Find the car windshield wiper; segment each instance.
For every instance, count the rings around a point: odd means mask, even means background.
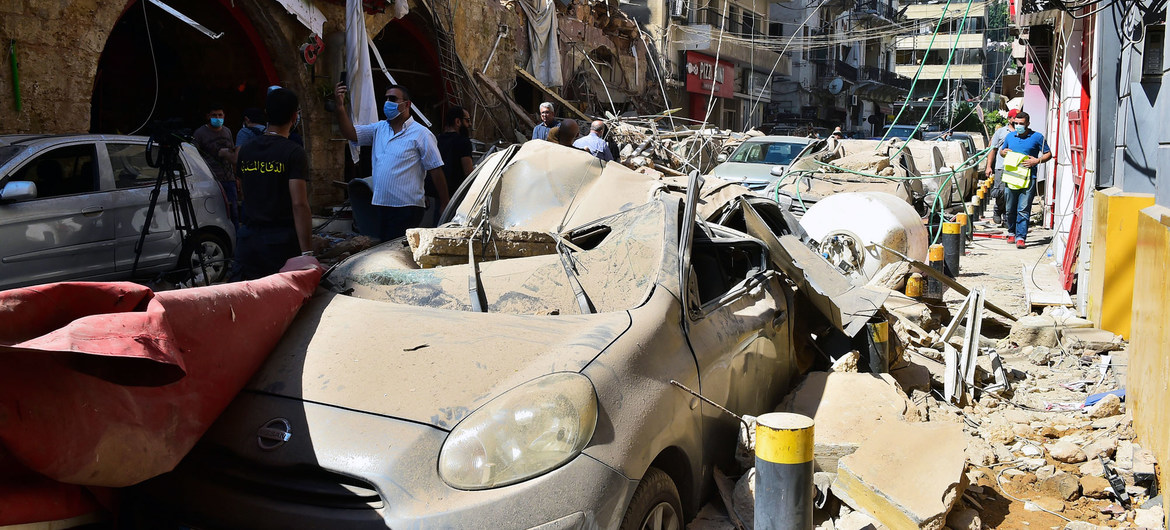
[[[578,262],[571,254],[570,244],[559,234],[553,233],[552,235],[556,241],[555,247],[563,267],[567,275],[571,287],[573,291],[578,305],[582,314],[589,314],[596,313],[596,309],[587,293],[585,291],[579,280],[576,268]]]
[[[474,239],[481,231],[487,223],[487,207],[485,204],[484,209],[484,214],[481,219],[475,230],[468,238],[467,242],[468,248],[468,263],[470,267],[469,282],[469,295],[471,304],[473,311],[480,312],[488,312],[488,305],[481,278],[479,265],[475,258],[474,247]],[[486,250],[487,243],[490,239],[490,225],[488,225],[488,231],[484,240],[483,247]]]

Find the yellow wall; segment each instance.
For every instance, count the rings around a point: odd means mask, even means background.
[[[1092,240],[1089,266],[1088,318],[1099,327],[1129,339],[1131,334],[1131,319],[1134,288],[1134,260],[1138,234],[1137,226],[1140,209],[1154,204],[1153,194],[1125,193],[1116,187],[1095,192]]]
[[[1153,452],[1158,462],[1165,466],[1170,460],[1170,229],[1170,209],[1162,206],[1150,206],[1139,213],[1135,268],[1136,284],[1133,291],[1133,333],[1129,347],[1127,385],[1127,405],[1133,414],[1136,433],[1141,446]],[[1160,470],[1160,491],[1170,491],[1170,475],[1163,466]],[[1170,511],[1170,497],[1164,497],[1165,510]]]

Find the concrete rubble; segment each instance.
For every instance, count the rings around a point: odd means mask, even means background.
[[[974,386],[956,406],[943,402],[942,328],[952,320],[944,304],[927,305],[894,290],[883,307],[902,350],[888,374],[856,373],[867,365],[856,351],[831,353],[830,371],[810,372],[777,409],[805,414],[814,419],[814,458],[817,474],[832,478],[832,488],[818,506],[814,524],[822,529],[875,528],[969,529],[1019,526],[1019,521],[1034,521],[1030,527],[1078,530],[1116,528],[1164,528],[1164,514],[1156,483],[1157,462],[1138,442],[1124,396],[1126,344],[1120,337],[1059,310],[1024,317],[1013,323],[995,320],[985,311]],[[990,353],[998,355],[1011,388],[987,390],[996,380]],[[896,285],[910,271],[889,267],[872,286]],[[750,512],[755,500],[744,488],[737,497],[736,513]],[[1107,478],[1114,474],[1124,486],[1121,491]]]

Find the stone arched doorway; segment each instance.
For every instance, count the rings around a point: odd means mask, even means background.
[[[432,122],[436,129],[441,129],[441,106],[444,98],[442,78],[433,26],[428,15],[421,8],[417,8],[404,18],[393,20],[386,24],[372,40],[379,51],[390,73],[400,85],[406,86],[411,93],[414,107],[425,114]],[[382,73],[376,71],[373,76],[375,92],[378,96],[378,107],[381,108],[381,97],[390,83]],[[377,69],[376,60],[371,63]]]
[[[130,0],[108,37],[99,62],[93,88],[90,131],[96,133],[147,133],[142,125],[150,120],[180,118],[185,126],[195,127],[204,122],[207,104],[216,103],[225,107],[228,125],[234,130],[240,126],[243,109],[252,106],[262,107],[267,86],[279,83],[279,78],[266,49],[255,29],[239,7],[233,7],[230,0],[167,0],[166,4],[222,36],[213,39],[146,0]]]

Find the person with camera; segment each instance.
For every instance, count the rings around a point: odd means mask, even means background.
[[[240,149],[237,163],[247,201],[243,206],[241,227],[237,233],[236,267],[233,272],[233,280],[250,280],[277,273],[291,257],[313,256],[311,242],[312,220],[308,197],[308,182],[309,178],[307,154],[303,147],[289,139],[289,133],[298,119],[300,111],[297,95],[289,89],[281,88],[267,94],[266,108],[269,124],[264,134],[253,139]]]

